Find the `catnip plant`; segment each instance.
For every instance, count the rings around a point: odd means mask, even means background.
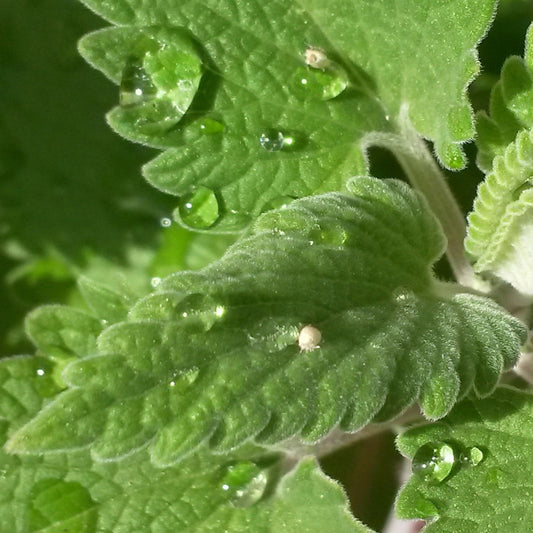
[[[5,532],[387,532],[530,532],[533,527],[533,395],[532,305],[533,301],[533,54],[532,5],[521,0],[425,0],[148,0],[5,0],[0,7],[2,92],[0,98],[0,265],[4,277],[0,379],[0,531]],[[357,505],[345,476],[335,481],[327,467],[330,454],[393,434],[398,454],[388,454],[395,500],[375,503],[379,515],[353,516]]]

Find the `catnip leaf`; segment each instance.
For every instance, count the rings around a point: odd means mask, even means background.
[[[114,533],[145,532],[183,532],[214,531],[243,532],[252,530],[260,532],[324,531],[325,526],[341,532],[370,532],[350,515],[346,497],[339,486],[322,473],[313,458],[304,459],[285,477],[278,479],[277,458],[255,447],[249,446],[229,456],[213,456],[201,451],[176,467],[158,470],[150,463],[147,451],[140,451],[117,463],[94,463],[86,450],[37,457],[8,455],[0,448],[0,530],[21,533],[41,531],[73,532],[109,531]],[[53,364],[41,357],[23,356],[3,359],[0,363],[0,444],[4,443],[11,432],[39,411],[44,402],[59,391],[53,379]]]
[[[365,150],[371,143],[401,143],[398,121],[400,109],[406,109],[417,132],[434,142],[439,159],[448,168],[461,168],[466,163],[460,145],[474,136],[472,114],[465,89],[479,70],[475,48],[490,23],[495,4],[494,0],[480,0],[474,5],[466,0],[421,4],[403,0],[395,3],[364,0],[324,2],[317,0],[305,0],[297,5],[277,0],[266,4],[257,0],[229,7],[215,0],[192,2],[160,0],[142,4],[132,0],[83,0],[92,9],[119,27],[87,35],[80,43],[80,51],[89,62],[118,83],[129,47],[121,36],[157,31],[173,32],[185,27],[196,43],[204,70],[198,91],[183,120],[171,128],[163,127],[137,140],[156,146],[170,148],[143,168],[146,179],[157,188],[180,198],[175,216],[185,227],[229,233],[247,225],[262,212],[295,198],[331,191],[345,191],[348,178],[368,171]],[[109,120],[118,132],[133,139],[136,125],[115,120],[115,110]]]
[[[66,359],[84,357],[96,352],[96,339],[103,329],[103,325],[100,320],[84,312],[71,307],[58,305],[46,305],[38,308],[31,312],[26,319],[26,332],[38,349],[40,353],[53,359]]]
[[[431,268],[444,249],[443,235],[421,196],[400,181],[358,177],[351,183],[352,195],[333,193],[300,200],[260,217],[250,235],[234,244],[220,260],[197,272],[181,272],[164,279],[153,294],[139,301],[130,311],[128,320],[107,328],[97,340],[97,355],[69,364],[62,375],[71,388],[11,438],[7,448],[13,451],[36,452],[90,446],[93,457],[100,460],[118,459],[148,444],[152,460],[159,465],[172,465],[206,441],[217,452],[227,451],[254,437],[258,442],[277,443],[298,434],[306,442],[316,442],[336,426],[352,432],[373,420],[382,421],[398,415],[418,399],[427,418],[439,419],[473,387],[479,395],[491,394],[502,371],[513,366],[526,335],[525,327],[488,299],[447,288],[433,279]],[[302,340],[302,330],[309,324],[319,333]]]
[[[421,462],[427,466],[417,471],[403,488],[396,503],[397,514],[402,518],[420,518],[428,520],[428,524],[422,531],[430,533],[457,531],[487,533],[503,531],[526,533],[530,531],[533,520],[533,510],[531,506],[531,472],[533,468],[533,432],[531,428],[531,420],[533,416],[533,397],[528,393],[509,388],[499,388],[491,397],[484,399],[468,399],[457,405],[446,418],[434,424],[411,429],[398,438],[398,447],[406,457],[413,458],[415,471],[420,465],[421,447],[429,445],[433,449],[449,445],[453,451],[453,458],[448,458],[454,466],[443,480],[435,480],[432,462]]]

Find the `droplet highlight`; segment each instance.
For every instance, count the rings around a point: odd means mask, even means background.
[[[455,456],[453,448],[449,444],[442,442],[432,442],[426,444],[419,448],[414,457],[412,468],[414,473],[419,477],[425,481],[439,483],[443,481],[450,475],[455,463]]]
[[[292,144],[292,138],[285,136],[282,131],[270,129],[272,130],[267,130],[261,133],[259,139],[259,143],[262,148],[269,152],[274,152],[282,150],[283,148]]]
[[[217,197],[211,189],[204,187],[199,187],[194,193],[184,196],[180,201],[177,211],[182,222],[191,229],[207,229],[214,225],[220,217],[220,209]]]
[[[169,228],[172,224],[172,220],[170,218],[166,217],[160,219],[160,223],[161,227],[165,228]]]
[[[223,493],[227,494],[229,502],[235,507],[248,507],[260,500],[264,493],[268,482],[268,478],[265,472],[259,466],[249,461],[245,461],[227,466],[221,481],[220,486]]]

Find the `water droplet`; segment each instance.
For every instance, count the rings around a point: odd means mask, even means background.
[[[150,282],[152,287],[154,288],[158,287],[161,282],[162,281],[160,277],[152,277]]]
[[[311,325],[305,325],[300,331],[298,337],[298,345],[302,351],[310,351],[316,349],[320,347],[319,345],[322,339],[321,331],[317,328]]]
[[[226,314],[226,309],[223,305],[216,301],[210,296],[198,293],[194,293],[185,297],[176,305],[175,310],[176,315],[183,319],[199,319],[204,325],[206,330],[211,328],[213,324],[222,318]]]
[[[223,492],[228,495],[229,500],[232,505],[236,507],[248,507],[256,503],[263,495],[268,482],[267,476],[263,470],[253,462],[246,461],[227,466],[224,473],[220,486]]]
[[[40,376],[44,376],[45,374],[45,370],[41,368],[38,368],[36,372],[37,375]]]
[[[484,457],[484,453],[479,447],[473,446],[465,451],[461,456],[461,460],[462,462],[471,466],[477,466],[482,461]]]
[[[292,145],[294,141],[292,137],[284,135],[283,131],[276,130],[270,129],[272,130],[267,130],[261,133],[259,140],[261,147],[270,152],[280,151],[284,148]]]
[[[193,384],[199,376],[200,372],[198,368],[194,367],[186,371],[181,372],[172,377],[171,381],[169,383],[169,387],[173,388],[180,385],[187,387]]]
[[[329,228],[321,228],[315,229],[310,232],[310,240],[315,244],[322,244],[334,246],[341,246],[346,243],[347,237],[347,233],[343,228],[339,227],[333,227]]]
[[[212,190],[205,187],[199,187],[194,193],[182,197],[177,210],[182,221],[185,225],[193,229],[206,229],[212,226],[220,217],[219,203],[215,194]]]
[[[188,109],[196,93],[202,74],[202,64],[189,38],[175,32],[169,32],[161,41],[146,30],[133,45],[131,54],[126,60],[122,74],[119,93],[119,100],[122,111],[118,117],[119,121],[122,117],[126,123],[133,124],[142,134],[158,133],[176,124]]]
[[[29,521],[29,530],[34,531],[39,531],[51,529],[63,530],[61,523],[66,528],[68,523],[68,531],[81,531],[89,533],[96,530],[98,514],[98,508],[92,499],[88,490],[78,482],[69,482],[59,479],[42,479],[33,486],[30,499],[31,503]]]
[[[432,442],[424,445],[418,449],[413,459],[413,472],[425,481],[441,482],[449,476],[455,463],[455,456],[453,448],[448,444],[441,442]]]
[[[301,99],[305,99],[312,98],[322,100],[330,100],[340,95],[347,87],[349,83],[348,76],[342,67],[331,61],[327,68],[321,69],[299,67],[295,70],[291,84],[294,89],[295,94]]]
[[[142,60],[131,55],[127,60],[123,70],[119,91],[119,101],[121,106],[126,107],[140,105],[156,97],[157,93],[157,89],[153,83],[150,77],[144,68]]]
[[[172,225],[172,221],[170,218],[166,217],[163,218],[162,219],[161,217],[160,224],[163,228],[167,228],[171,226]]]
[[[199,121],[199,128],[201,133],[205,135],[220,133],[224,132],[226,126],[222,122],[208,117],[205,117]]]

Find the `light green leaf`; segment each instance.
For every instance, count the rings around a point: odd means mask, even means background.
[[[419,399],[427,418],[441,418],[474,386],[479,395],[491,393],[502,370],[513,365],[525,336],[525,327],[486,298],[456,293],[433,280],[430,267],[443,251],[443,236],[421,197],[402,182],[357,177],[351,184],[353,195],[329,194],[296,201],[284,208],[266,213],[257,223],[252,234],[232,246],[221,260],[200,271],[178,273],[161,282],[158,291],[134,305],[127,320],[105,330],[98,340],[98,355],[69,365],[63,375],[71,388],[10,439],[9,449],[30,452],[91,445],[94,458],[117,459],[149,443],[152,460],[159,465],[173,464],[205,441],[219,451],[229,450],[251,438],[273,444],[299,433],[306,442],[315,442],[336,426],[352,432],[372,420],[388,420]],[[302,328],[313,325],[309,339],[304,341]]]
[[[501,80],[495,84],[491,92],[490,105],[490,117],[484,112],[480,112],[477,116],[476,130],[477,134],[476,143],[479,151],[477,159],[478,166],[485,172],[491,172],[494,158],[499,155],[504,155],[505,150],[515,139],[519,131],[523,129],[530,130],[533,126],[533,116],[531,112],[531,105],[533,101],[533,27],[530,27],[526,37],[524,60],[515,56],[507,58],[502,69]]]
[[[94,313],[98,319],[103,320],[105,324],[118,322],[126,318],[128,309],[132,303],[133,297],[124,294],[120,294],[114,290],[100,283],[85,277],[80,277],[78,281],[78,286],[81,293],[88,306]],[[89,352],[84,355],[90,355]]]
[[[138,452],[118,463],[93,463],[88,452],[68,452],[38,457],[9,455],[0,449],[0,531],[19,533],[42,531],[75,533],[97,531],[107,531],[117,533],[227,531],[231,533],[250,531],[264,532],[323,531],[326,526],[340,532],[366,532],[370,531],[355,521],[349,512],[346,498],[339,486],[322,474],[312,458],[302,461],[293,472],[280,480],[275,456],[268,456],[260,449],[249,446],[230,456],[211,456],[202,451],[176,467],[161,470],[153,467],[146,452]],[[16,357],[0,361],[0,444],[4,443],[7,436],[41,408],[44,398],[57,394],[58,390],[51,378],[53,365],[39,357]]]
[[[180,198],[177,220],[196,229],[230,232],[246,225],[274,203],[328,191],[345,191],[349,177],[367,172],[365,149],[371,143],[401,143],[401,137],[388,135],[401,132],[397,122],[401,108],[406,109],[418,133],[434,141],[441,163],[451,168],[461,168],[465,163],[460,144],[474,137],[472,115],[465,88],[479,70],[475,48],[491,21],[495,0],[480,0],[474,5],[467,0],[448,0],[421,4],[409,1],[379,2],[368,0],[336,1],[304,0],[297,5],[277,0],[266,4],[257,0],[229,7],[217,1],[187,2],[161,0],[140,4],[132,0],[83,0],[92,9],[120,27],[87,35],[79,44],[83,56],[117,83],[130,47],[122,37],[149,32],[178,32],[183,26],[195,38],[204,73],[196,95],[183,120],[174,128],[163,127],[140,140],[153,145],[172,147],[143,168],[146,179],[156,187]],[[210,212],[199,220],[188,216],[202,201],[196,195],[209,196]],[[125,135],[125,125],[113,119],[113,126]],[[129,123],[127,136],[133,136]]]
[[[533,295],[533,264],[530,244],[533,240],[533,141],[533,130],[523,130],[518,133],[515,141],[507,146],[505,153],[494,158],[492,171],[480,186],[474,204],[474,209],[468,218],[469,225],[464,247],[475,261],[474,267],[477,272],[493,274],[510,283],[523,294]]]
[[[42,354],[54,359],[66,359],[83,357],[94,354],[96,350],[96,339],[104,327],[102,322],[95,317],[71,307],[56,305],[50,305],[37,308],[29,314],[26,320],[26,332]]]
[[[446,418],[437,423],[412,429],[399,437],[398,444],[400,451],[406,456],[414,459],[415,469],[420,463],[421,452],[416,452],[423,446],[428,445],[435,450],[447,444],[453,449],[454,460],[451,472],[440,482],[427,472],[433,469],[433,464],[426,462],[426,468],[414,473],[411,479],[402,490],[397,501],[397,513],[402,518],[420,518],[430,520],[424,532],[430,533],[457,531],[467,531],[473,533],[488,533],[506,531],[529,533],[533,520],[531,474],[533,467],[533,431],[531,425],[533,414],[533,395],[513,389],[499,388],[489,399],[470,399],[458,404]]]

